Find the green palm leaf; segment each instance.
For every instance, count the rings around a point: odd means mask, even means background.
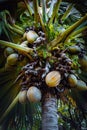
[[[70,95],[74,100],[76,103],[78,107],[85,115],[86,117],[87,111],[87,99],[86,101],[87,95],[86,97],[87,94],[87,90],[86,92],[82,92],[77,90],[72,90],[70,93]]]

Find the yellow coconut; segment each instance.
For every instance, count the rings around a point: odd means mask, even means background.
[[[57,87],[55,86],[59,85],[61,79],[61,75],[60,72],[56,71],[53,71],[49,72],[46,76],[45,81],[48,87]]]
[[[38,34],[34,31],[30,30],[27,34],[26,37],[28,42],[32,44],[38,37]]]

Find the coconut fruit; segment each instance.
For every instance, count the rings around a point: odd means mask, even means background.
[[[24,32],[23,37],[24,41],[27,37],[27,32]]]
[[[41,96],[41,91],[36,87],[35,86],[31,86],[28,90],[27,93],[27,97],[30,102],[39,102],[41,100],[42,94]]]
[[[30,30],[29,33],[28,31],[26,37],[28,42],[32,44],[38,37],[38,34],[34,31]]]
[[[76,88],[79,90],[83,91],[87,91],[87,86],[85,82],[81,80],[78,80],[77,85],[76,83]]]
[[[19,97],[19,102],[22,104],[26,103],[27,99],[27,90],[22,90],[21,92],[20,90]]]
[[[80,52],[81,50],[79,46],[75,45],[74,46],[70,46],[68,49],[68,51],[72,54],[76,54]]]
[[[10,54],[7,58],[7,63],[10,65],[16,65],[16,64],[18,60],[18,54],[16,53],[12,53],[14,54]]]
[[[68,77],[68,82],[70,86],[71,87],[75,87],[77,83],[77,79],[75,75],[74,74],[70,74]]]
[[[83,71],[87,71],[87,56],[84,55],[83,57],[79,57],[79,62],[81,66],[81,68]]]
[[[61,75],[60,72],[56,71],[53,71],[49,72],[46,76],[45,81],[48,87],[57,87],[55,86],[59,85],[61,79]]]
[[[8,47],[6,49],[5,47],[4,53],[5,57],[7,57],[11,54],[15,52],[14,51],[12,48]]]

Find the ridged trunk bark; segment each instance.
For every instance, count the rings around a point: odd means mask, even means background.
[[[58,127],[58,122],[57,107],[57,101],[56,97],[52,96],[54,95],[49,94],[45,94],[44,97],[44,99],[42,103],[42,130],[59,130]]]

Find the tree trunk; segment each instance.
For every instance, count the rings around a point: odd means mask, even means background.
[[[57,101],[56,97],[52,96],[54,95],[49,94],[45,94],[44,96],[44,100],[42,102],[42,130],[58,130],[58,122],[57,107]]]

